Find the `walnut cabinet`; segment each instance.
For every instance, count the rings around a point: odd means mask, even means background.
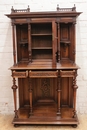
[[[56,11],[30,12],[30,8],[24,9],[23,10],[19,9],[17,10],[12,7],[10,14],[6,14],[11,20],[12,25],[13,41],[13,56],[14,64],[10,69],[12,73],[13,83],[12,88],[13,92],[14,106],[14,114],[13,125],[22,124],[46,124],[69,125],[78,126],[78,120],[76,110],[76,93],[77,89],[76,80],[78,67],[75,62],[76,48],[75,37],[75,33],[76,19],[80,12],[76,12],[76,8],[75,6],[72,8],[59,8],[58,6]],[[17,96],[19,101],[19,106],[17,106]],[[16,80],[18,81],[18,85],[16,84]],[[16,94],[18,89],[18,95]]]

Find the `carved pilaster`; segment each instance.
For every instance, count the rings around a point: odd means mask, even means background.
[[[60,85],[60,81],[61,79],[59,74],[57,82],[57,91],[58,101],[57,114],[59,116],[61,116],[60,103],[61,91]]]
[[[18,118],[18,114],[17,105],[17,100],[16,91],[18,87],[17,87],[15,78],[13,78],[13,86],[12,86],[14,98],[14,103],[15,111],[14,109],[15,114],[15,118]]]
[[[32,115],[33,114],[32,105],[32,81],[30,77],[29,80],[29,98],[30,108],[29,115]]]

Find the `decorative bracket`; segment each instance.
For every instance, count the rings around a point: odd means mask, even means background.
[[[60,41],[63,45],[64,49],[64,52],[66,52],[66,49],[69,45],[70,47],[70,41]]]

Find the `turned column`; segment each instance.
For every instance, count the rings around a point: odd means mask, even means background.
[[[77,71],[76,69],[75,74],[75,75],[73,79],[73,118],[77,117],[76,116],[76,93],[78,86],[76,84]]]
[[[57,95],[58,99],[57,110],[57,115],[60,116],[61,116],[61,113],[60,106],[61,108],[60,103],[60,97],[61,93],[60,82],[60,76],[58,76],[57,85]]]
[[[60,64],[60,25],[58,21],[58,27],[57,25],[58,29],[58,37],[57,35],[58,39],[58,61]]]
[[[29,107],[30,105],[29,115],[32,115],[33,114],[32,105],[32,82],[30,77],[29,80],[29,105],[30,103]]]
[[[76,29],[75,25],[76,27],[76,23],[75,18],[72,26],[73,26],[73,37],[72,35],[73,39],[73,53],[72,51],[73,55],[73,62],[75,65],[75,60],[76,48],[76,41],[75,43],[76,37],[75,38],[76,34],[75,27]]]
[[[15,38],[16,37],[15,30],[15,25],[12,20],[12,29],[13,41],[13,55],[14,61],[14,65],[16,65],[16,51]]]
[[[29,57],[29,62],[32,62],[32,57],[31,44],[31,26],[29,22],[28,27],[28,45]]]
[[[15,118],[18,118],[18,114],[17,105],[17,98],[16,91],[18,87],[17,87],[15,78],[13,78],[13,87],[12,85],[14,99],[14,105],[15,111],[14,109],[15,114]]]

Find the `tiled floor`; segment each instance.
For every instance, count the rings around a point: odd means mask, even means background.
[[[43,125],[45,126],[33,125],[35,126],[31,125],[22,125],[18,127],[15,128],[11,122],[12,122],[13,116],[14,115],[1,115],[0,113],[0,130],[76,130],[74,129],[79,130],[87,130],[87,115],[80,115],[78,116],[79,120],[79,124],[77,128],[73,128],[72,126],[47,126]]]

